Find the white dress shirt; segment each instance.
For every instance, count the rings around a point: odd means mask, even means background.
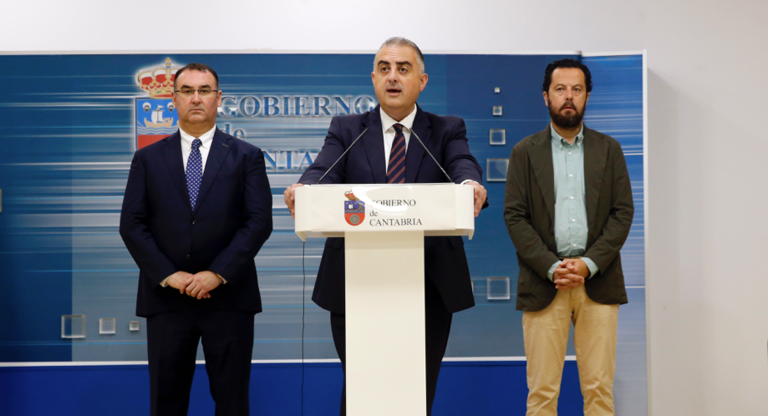
[[[211,149],[212,141],[216,129],[216,125],[212,129],[203,134],[199,137],[195,137],[185,132],[180,128],[179,128],[181,139],[182,158],[185,172],[187,167],[188,159],[191,152],[192,141],[197,138],[201,139],[202,144],[199,149],[201,154],[202,164],[202,169],[201,173],[204,173],[208,155]]]

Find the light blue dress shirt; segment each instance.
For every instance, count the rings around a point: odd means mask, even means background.
[[[583,124],[572,145],[563,138],[551,126],[551,140],[554,174],[555,206],[555,239],[557,247],[557,253],[559,257],[574,257],[583,255],[586,251],[586,247],[588,236],[588,227],[585,197],[584,164],[584,147]],[[582,257],[590,272],[590,278],[598,272],[598,267],[590,258]],[[559,261],[552,265],[548,272],[548,279],[553,280],[554,271],[560,263]]]

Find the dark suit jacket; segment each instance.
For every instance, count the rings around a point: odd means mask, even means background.
[[[548,269],[558,260],[554,231],[555,205],[554,178],[551,144],[551,131],[549,125],[545,130],[525,138],[514,147],[510,156],[505,193],[505,204],[504,215],[509,234],[516,248],[520,270],[518,278],[517,310],[536,311],[546,308],[556,296],[555,284],[547,278]],[[584,161],[585,195],[588,225],[588,236],[585,256],[594,261],[600,271],[585,282],[586,293],[593,301],[605,304],[625,304],[627,300],[619,252],[629,233],[634,211],[631,186],[625,160],[619,143],[611,137],[590,129],[584,126]]]
[[[256,313],[262,310],[254,260],[255,256],[272,231],[272,198],[263,156],[260,149],[216,129],[200,186],[195,212],[191,208],[186,183],[179,132],[136,152],[132,161],[120,218],[120,234],[140,270],[136,315],[145,316],[192,307],[243,311]],[[216,272],[228,281],[211,292],[211,298],[199,300],[180,294],[177,289],[160,287],[161,281],[177,271],[194,273],[206,270]]]
[[[303,184],[315,184],[361,133],[367,129],[363,136],[325,177],[322,183],[386,183],[384,147],[380,113],[378,105],[374,110],[360,115],[339,116],[333,118],[323,148],[312,165],[305,171],[299,182]],[[413,130],[456,183],[469,179],[482,183],[482,169],[469,150],[464,122],[458,117],[441,117],[418,109],[413,124]],[[475,306],[468,267],[462,237],[425,237],[425,275],[434,282],[448,311],[455,312]],[[335,313],[345,313],[345,283],[344,238],[327,238],[313,294],[313,301],[323,308]],[[406,155],[406,183],[430,183],[449,182],[412,133]]]

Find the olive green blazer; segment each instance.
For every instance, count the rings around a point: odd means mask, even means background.
[[[536,311],[546,308],[558,293],[554,283],[547,278],[548,269],[558,260],[554,232],[555,198],[550,126],[544,130],[525,138],[513,147],[510,157],[505,192],[504,218],[511,238],[516,249],[520,271],[518,277],[517,310]],[[591,300],[604,304],[627,304],[627,299],[619,251],[628,236],[634,213],[631,185],[624,156],[620,145],[615,139],[584,126],[584,162],[585,196],[588,225],[588,240],[584,256],[590,258],[599,267],[599,272],[585,282],[585,289]]]

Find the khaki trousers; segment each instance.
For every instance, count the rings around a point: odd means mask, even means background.
[[[527,379],[529,390],[526,416],[556,416],[567,343],[571,322],[574,326],[574,341],[581,389],[584,399],[584,416],[614,415],[613,389],[618,313],[619,305],[606,305],[594,302],[587,295],[583,285],[569,290],[559,290],[553,302],[542,311],[524,313],[523,318],[524,343],[527,361]]]

